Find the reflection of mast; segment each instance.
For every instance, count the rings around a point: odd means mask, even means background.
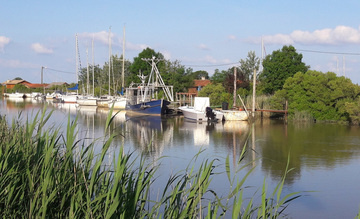
[[[235,168],[236,166],[236,139],[235,132],[234,130],[232,134],[233,136],[233,164]]]
[[[253,123],[252,126],[252,154],[253,166],[255,166],[255,123]]]

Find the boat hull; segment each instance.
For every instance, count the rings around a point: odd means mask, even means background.
[[[120,98],[116,99],[112,101],[110,101],[108,107],[111,108],[113,107],[113,109],[119,109],[121,110],[126,109],[126,105],[127,101],[126,98]]]
[[[244,121],[248,120],[248,115],[245,111],[231,110],[223,110],[221,111],[224,115],[225,122],[226,121]]]
[[[151,115],[161,115],[166,114],[166,112],[168,108],[167,106],[171,103],[170,102],[166,100],[154,100],[150,101],[138,104],[130,105],[131,104],[126,105],[126,111],[130,113],[144,114]]]
[[[221,121],[223,118],[223,113],[219,111],[214,110],[213,113],[215,114],[215,118],[216,119],[212,120],[206,117],[206,112],[200,111],[193,108],[195,107],[182,106],[184,107],[179,107],[179,110],[181,110],[184,116],[184,118],[194,121],[200,121],[198,122],[207,121]]]
[[[90,99],[77,99],[77,104],[78,102],[79,106],[97,106],[97,100],[93,98],[88,98]]]

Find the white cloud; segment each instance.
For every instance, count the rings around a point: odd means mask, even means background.
[[[198,47],[199,49],[204,50],[209,50],[208,46],[204,44],[200,44]]]
[[[45,47],[46,46],[39,44],[41,43],[35,43],[31,45],[31,47],[36,53],[43,54],[52,54],[53,52],[53,50]]]
[[[171,58],[171,52],[167,51],[162,51],[161,53],[163,54],[165,59],[168,60],[172,59]]]
[[[8,38],[4,36],[0,36],[0,51],[4,51],[4,47],[8,44],[10,43],[10,38]]]
[[[233,35],[230,35],[229,34],[228,39],[232,40],[236,40],[237,38],[237,37]]]
[[[347,44],[360,44],[360,29],[356,29],[351,27],[343,26],[338,26],[333,29],[328,28],[317,30],[312,32],[300,30],[296,30],[289,34],[279,34],[263,36],[263,40],[265,44],[282,44],[280,45],[289,44],[294,44],[294,43],[311,45],[312,44],[336,45]],[[246,41],[254,43],[260,43],[262,38],[253,38]]]
[[[91,33],[86,32],[84,33],[79,33],[78,36],[78,40],[82,40],[91,41],[93,39],[95,40],[93,41],[101,42],[103,44],[108,45],[109,43],[109,32],[103,31],[99,32]],[[111,38],[112,42],[115,35],[113,34],[115,33],[110,33]]]

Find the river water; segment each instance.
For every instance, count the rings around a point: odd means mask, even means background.
[[[193,157],[203,149],[199,156],[199,160],[210,159],[218,159],[218,172],[223,172],[225,168],[225,157],[229,157],[232,169],[239,167],[238,160],[243,147],[247,150],[244,160],[239,164],[250,164],[236,176],[240,178],[254,167],[253,171],[244,185],[249,187],[246,194],[259,200],[264,179],[271,193],[284,174],[287,164],[293,169],[287,174],[283,194],[300,191],[301,197],[291,202],[285,212],[289,218],[354,218],[359,211],[360,203],[360,132],[359,127],[334,124],[285,123],[278,120],[259,120],[252,124],[245,122],[228,122],[213,124],[187,122],[183,117],[179,116],[165,118],[149,116],[130,117],[124,112],[118,112],[110,126],[109,132],[118,134],[109,152],[109,158],[118,152],[119,146],[123,145],[126,151],[145,156],[147,160],[160,165],[158,187],[162,186],[162,179],[167,179],[170,174],[185,169]],[[104,133],[105,122],[109,110],[91,107],[83,107],[79,108],[72,104],[64,104],[47,102],[47,109],[55,109],[47,126],[53,126],[65,128],[69,117],[72,121],[78,115],[78,123],[79,139],[83,139],[85,145],[96,139],[101,142],[103,137],[108,133]],[[0,114],[6,115],[8,119],[15,117],[22,111],[22,118],[30,118],[44,107],[44,103],[23,99],[14,100],[0,99]],[[226,175],[220,174],[214,176],[211,186],[218,191],[227,193],[229,184]],[[100,151],[102,147],[98,146],[95,150]]]

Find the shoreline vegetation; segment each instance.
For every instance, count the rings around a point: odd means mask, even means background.
[[[123,146],[118,147],[118,153],[114,153],[112,165],[107,167],[103,160],[116,134],[107,135],[100,154],[94,154],[93,149],[95,142],[86,145],[77,139],[76,126],[77,118],[72,121],[68,118],[66,133],[60,133],[58,128],[43,129],[45,125],[53,113],[45,108],[38,112],[32,121],[20,122],[21,114],[9,124],[4,116],[0,115],[0,213],[3,218],[114,218],[269,218],[274,218],[286,216],[284,211],[291,201],[301,196],[299,192],[282,195],[285,177],[289,170],[287,169],[282,179],[273,191],[268,191],[266,181],[255,196],[249,198],[244,196],[244,184],[254,168],[250,168],[243,178],[239,179],[236,175],[239,171],[246,171],[245,167],[251,164],[243,163],[247,146],[244,147],[238,161],[238,167],[230,172],[229,156],[225,159],[224,163],[218,159],[207,159],[202,161],[199,166],[194,164],[201,151],[197,154],[184,170],[169,176],[166,185],[155,199],[150,195],[157,179],[156,174],[161,165],[147,164],[144,157],[135,157],[134,153],[125,154]],[[211,188],[211,182],[214,176],[221,172],[228,179],[229,189],[227,194],[218,195],[215,188]],[[109,111],[105,128],[105,132],[112,120],[112,110]]]

